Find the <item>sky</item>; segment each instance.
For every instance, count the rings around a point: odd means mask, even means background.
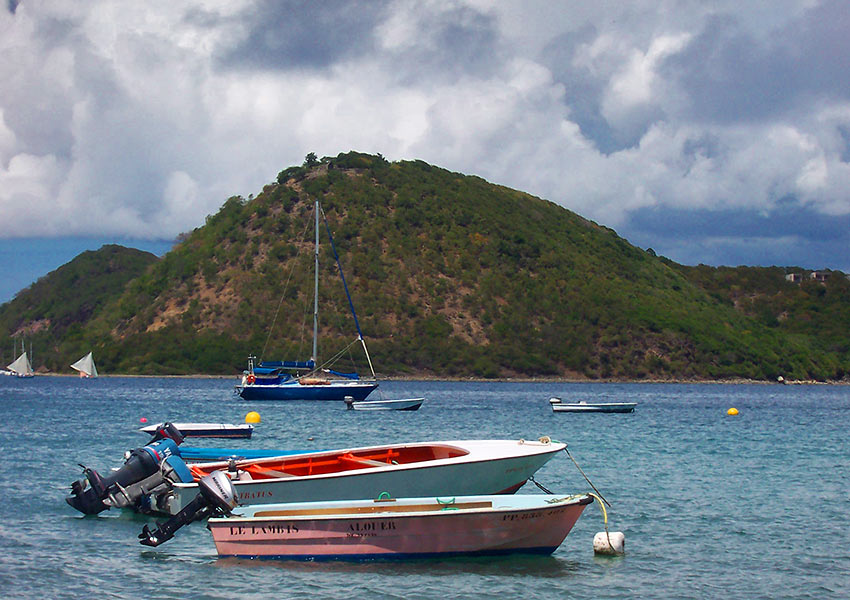
[[[0,11],[0,302],[83,251],[116,242],[164,254],[178,234],[200,227],[231,196],[257,194],[285,168],[301,164],[310,151],[321,157],[356,150],[395,160],[419,160],[543,197],[610,228],[635,245],[685,264],[788,266],[850,270],[850,15],[845,0],[364,0],[342,1],[232,0],[120,2],[112,0],[6,0]]]

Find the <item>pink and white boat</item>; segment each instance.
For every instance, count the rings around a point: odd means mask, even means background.
[[[258,459],[198,463],[189,465],[194,483],[173,483],[164,496],[156,499],[155,506],[164,513],[176,514],[198,495],[198,480],[218,470],[227,471],[238,496],[238,502],[246,505],[373,498],[385,491],[395,497],[455,496],[477,494],[512,494],[557,453],[565,449],[565,444],[543,437],[536,441],[518,440],[471,440],[428,442],[353,448]]]
[[[537,495],[497,495],[290,503],[244,506],[234,509],[230,517],[209,518],[208,522],[219,557],[315,560],[322,559],[345,559],[349,560],[522,553],[551,554],[564,540],[587,505],[594,501],[591,495]]]

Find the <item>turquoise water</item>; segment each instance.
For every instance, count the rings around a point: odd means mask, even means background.
[[[329,403],[250,403],[234,399],[231,390],[235,380],[103,378],[89,381],[43,377],[25,381],[0,376],[0,448],[5,465],[0,471],[0,598],[365,598],[673,598],[850,598],[850,480],[850,446],[847,441],[850,386],[384,382],[378,390],[386,397],[426,396],[419,412],[362,413]],[[256,562],[217,558],[209,532],[197,522],[156,550],[139,545],[136,538],[147,518],[115,511],[84,519],[63,501],[81,463],[103,470],[121,465],[123,451],[143,445],[148,437],[136,431],[140,420],[240,422],[251,409],[263,416],[250,447],[327,448],[389,442],[476,438],[535,438],[546,435],[569,444],[570,453],[613,507],[609,510],[610,528],[626,533],[626,556],[605,559],[592,555],[592,538],[604,526],[598,504],[590,505],[562,546],[551,557],[516,557],[352,563]],[[553,414],[546,400],[553,395],[574,399],[639,402],[633,415]],[[589,486],[566,454],[558,455],[535,478],[557,494],[589,491]],[[732,405],[741,411],[735,418],[725,414]],[[217,441],[206,445],[239,445],[234,441]],[[530,482],[522,492],[538,491]]]

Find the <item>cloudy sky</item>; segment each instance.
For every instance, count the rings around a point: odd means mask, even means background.
[[[331,156],[351,150],[382,154],[390,160],[417,159],[538,195],[612,228],[633,243],[686,264],[798,266],[850,270],[850,11],[845,0],[435,0],[287,1],[177,0],[138,2],[54,0],[5,0],[0,18],[0,302],[84,249],[115,241],[163,253],[177,234],[197,227],[230,196],[255,194],[283,168],[302,163],[307,152]]]

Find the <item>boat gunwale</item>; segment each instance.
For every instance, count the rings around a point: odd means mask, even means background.
[[[492,506],[492,500],[486,501],[490,506],[463,507],[452,504],[442,505],[437,498],[437,503],[428,505],[435,507],[421,510],[401,510],[393,511],[389,510],[358,513],[312,513],[284,515],[239,516],[215,517],[208,519],[209,523],[224,526],[228,524],[291,521],[365,520],[378,520],[396,518],[432,517],[489,514],[495,516],[507,514],[521,514],[537,512],[543,510],[581,506],[585,507],[595,501],[589,493],[564,496],[556,494],[536,495],[531,494],[521,495],[505,495],[498,500],[508,502],[512,499],[525,500],[530,497],[539,496],[545,502],[532,505],[512,506]],[[258,512],[275,512],[274,506],[279,506],[286,503],[279,504],[254,505],[262,508]],[[425,500],[425,498],[412,498],[403,500]],[[375,508],[385,509],[389,506],[379,506]],[[399,509],[410,505],[398,505]],[[343,504],[347,501],[332,501]],[[483,499],[474,502],[485,503]],[[470,499],[483,497],[469,496]]]
[[[453,457],[398,464],[389,464],[344,470],[335,472],[246,480],[232,480],[233,485],[237,487],[287,481],[311,481],[316,479],[345,477],[353,475],[379,474],[391,467],[393,471],[403,471],[415,469],[426,469],[474,464],[481,462],[494,462],[557,453],[567,447],[566,443],[553,441],[547,442],[519,440],[510,440],[514,445],[527,447],[533,444],[540,447],[539,451],[520,454],[501,455],[495,458],[490,454],[482,455],[483,451],[474,452],[456,445],[471,442],[467,441],[404,444],[335,450],[286,457],[292,458],[340,456],[347,453],[363,450],[379,451],[401,447],[447,446],[466,451],[463,455]],[[228,460],[200,463],[205,471],[210,472],[220,469],[227,470]],[[189,489],[198,487],[197,480],[190,483],[176,482],[172,484],[173,489]],[[259,464],[265,462],[279,462],[283,457],[270,457],[257,459],[245,459],[252,464]],[[485,442],[493,440],[470,440],[474,442]],[[239,467],[239,460],[235,466]],[[216,465],[213,469],[210,465]]]

